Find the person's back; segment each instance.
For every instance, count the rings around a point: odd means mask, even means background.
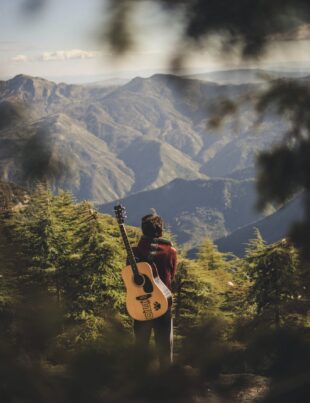
[[[150,214],[143,217],[141,225],[143,235],[139,241],[137,246],[133,248],[134,254],[138,261],[148,261],[152,266],[154,274],[156,276],[156,270],[161,279],[171,291],[171,282],[175,275],[176,269],[176,251],[171,242],[162,238],[163,224],[161,217],[156,214]],[[165,367],[172,362],[172,325],[171,306],[164,315],[156,319],[148,321],[134,321],[134,331],[137,345],[140,347],[146,347],[150,339],[152,329],[154,329],[155,340],[161,367]]]
[[[173,247],[171,242],[165,239],[161,238],[151,238],[146,236],[142,236],[137,246],[133,248],[134,253],[139,261],[146,261],[151,263],[157,270],[159,276],[169,289],[171,290],[171,282],[175,274],[176,268],[176,251]]]

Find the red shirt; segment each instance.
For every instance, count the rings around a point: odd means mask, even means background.
[[[144,261],[151,262],[155,263],[159,276],[166,286],[171,290],[171,282],[175,275],[176,271],[176,266],[177,262],[176,255],[176,249],[172,245],[170,241],[165,240],[161,238],[154,238],[154,239],[142,236],[137,246],[133,248],[134,254],[139,261]]]

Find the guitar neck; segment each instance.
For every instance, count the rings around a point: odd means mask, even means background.
[[[127,253],[127,257],[130,265],[134,274],[135,275],[139,275],[138,267],[137,266],[135,257],[129,241],[128,238],[124,225],[125,224],[119,224],[119,226],[121,234],[125,247]]]

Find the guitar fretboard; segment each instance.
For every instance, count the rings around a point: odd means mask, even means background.
[[[133,251],[129,242],[127,234],[125,229],[124,224],[119,224],[119,226],[122,237],[126,250],[129,263],[134,273],[135,274],[139,274],[135,258]]]

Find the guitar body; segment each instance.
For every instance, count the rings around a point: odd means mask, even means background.
[[[126,303],[128,313],[133,319],[141,321],[156,319],[166,313],[172,302],[172,295],[170,291],[162,281],[157,274],[154,278],[152,267],[146,262],[135,263],[139,273],[143,278],[143,282],[141,285],[137,285],[134,279],[132,268],[130,265],[125,267],[122,271],[122,277],[126,287],[127,292]]]

